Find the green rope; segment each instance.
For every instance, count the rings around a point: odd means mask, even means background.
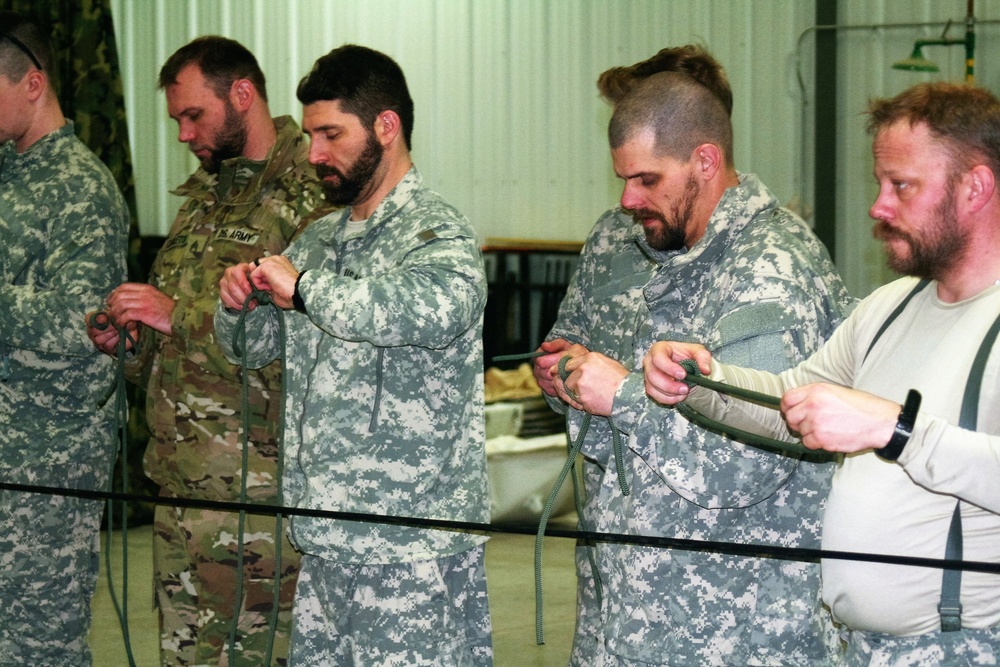
[[[254,289],[244,302],[233,333],[232,345],[235,355],[240,358],[241,380],[242,439],[240,505],[248,503],[247,481],[249,472],[249,442],[250,416],[248,374],[246,355],[246,318],[252,302],[262,306],[273,303],[269,293]],[[277,628],[280,604],[283,525],[283,514],[275,513],[275,553],[274,582],[267,648],[264,665],[270,665]],[[237,552],[237,570],[234,617],[230,630],[227,653],[229,665],[235,665],[236,638],[241,607],[243,603],[244,573],[244,530],[247,512],[239,510]],[[277,487],[276,503],[280,505],[282,494],[283,465],[282,461],[284,426],[285,367],[284,358],[286,335],[284,315],[280,308],[276,307],[281,364],[281,396],[277,429]]]
[[[544,644],[543,626],[543,594],[541,566],[542,562],[542,550],[545,531],[553,510],[558,493],[570,471],[573,470],[574,498],[579,520],[583,520],[582,503],[580,499],[575,464],[591,424],[592,417],[590,413],[584,412],[576,442],[570,446],[567,459],[544,506],[539,522],[535,545],[536,630],[536,643],[540,645]],[[606,420],[612,432],[612,436],[618,482],[623,495],[628,496],[630,492],[625,473],[624,460],[624,445],[620,432],[610,419]],[[592,549],[588,547],[588,557],[594,578],[597,599],[602,600],[603,590]],[[566,364],[572,358],[568,355],[561,358],[556,367],[564,384],[569,374],[566,369]],[[569,413],[567,413],[567,435],[569,432]]]
[[[115,397],[114,412],[115,429],[119,435],[123,493],[128,494],[127,437],[128,406],[127,402],[125,372],[124,368],[127,355],[127,342],[136,353],[140,352],[138,344],[126,330],[114,323],[105,312],[91,314],[90,325],[100,330],[104,330],[113,325],[118,333],[116,348],[116,382],[112,391]],[[128,621],[127,593],[128,587],[128,565],[127,512],[126,503],[122,500],[122,597],[120,603],[113,582],[111,554],[113,539],[114,502],[109,498],[106,502],[107,516],[107,533],[105,545],[106,576],[111,599],[122,631],[125,648],[130,667],[136,667],[131,645]],[[108,484],[108,492],[113,491],[114,461],[112,460]],[[104,402],[111,398],[110,394],[104,397]]]
[[[733,427],[708,417],[681,402],[675,406],[680,413],[690,421],[702,427],[755,446],[792,454],[817,454],[800,443],[789,443]],[[780,409],[780,398],[759,392],[711,380],[701,374],[697,364],[694,360],[685,360],[679,363],[687,373],[685,380],[688,384],[699,386],[774,409]]]
[[[549,353],[539,350],[527,353],[500,355],[493,356],[491,360],[495,363],[499,362],[527,360],[536,358]]]
[[[576,441],[570,445],[567,459],[560,472],[544,506],[536,534],[535,545],[535,585],[536,607],[536,642],[539,646],[544,644],[543,624],[543,593],[542,572],[541,568],[543,543],[547,525],[552,513],[558,493],[566,477],[573,466],[582,446],[591,418],[590,413],[584,413],[582,425]]]

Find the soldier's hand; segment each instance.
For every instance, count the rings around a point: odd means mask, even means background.
[[[251,263],[241,263],[226,269],[220,283],[220,299],[226,308],[237,311],[242,310],[244,303],[253,290],[253,286],[248,275],[257,267]],[[253,302],[248,307],[252,310],[257,305]]]
[[[172,335],[171,319],[175,303],[172,298],[151,285],[143,283],[124,283],[110,293],[107,300],[107,315],[119,326],[126,326],[130,324],[144,324],[166,335]]]
[[[274,304],[283,309],[290,309],[294,308],[292,299],[299,273],[287,258],[281,255],[264,257],[257,260],[257,265],[250,274],[250,279],[257,288],[269,293]]]
[[[533,359],[533,373],[537,383],[544,393],[550,396],[556,397],[557,393],[551,373],[551,368],[558,363],[564,352],[570,347],[570,343],[563,338],[543,342],[537,350],[546,353]]]
[[[682,401],[686,398],[689,391],[687,384],[683,381],[687,373],[680,365],[679,361],[691,359],[697,362],[702,372],[707,375],[711,372],[711,353],[702,345],[661,341],[654,344],[644,358],[643,365],[646,391],[651,398],[665,405],[673,405]]]

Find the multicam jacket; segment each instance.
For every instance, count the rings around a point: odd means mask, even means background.
[[[693,426],[673,410],[655,404],[645,396],[640,361],[653,342],[660,339],[702,341],[722,359],[733,358],[757,368],[788,368],[806,356],[829,335],[853,304],[821,244],[801,220],[783,209],[754,175],[741,175],[739,185],[726,191],[713,214],[704,237],[691,249],[653,255],[658,265],[635,310],[634,330],[615,334],[632,342],[631,373],[619,388],[610,420],[629,440],[625,458],[630,495],[619,490],[610,437],[585,444],[585,453],[606,469],[597,496],[587,502],[594,528],[598,531],[788,546],[818,547],[820,519],[832,472],[832,463],[804,460],[745,446]],[[619,660],[675,665],[817,665],[831,661],[836,640],[819,607],[818,567],[813,564],[611,544],[598,545],[598,567],[605,588],[603,612],[607,651]]]
[[[172,495],[211,500],[239,499],[241,462],[240,429],[242,411],[239,368],[226,360],[215,337],[214,318],[220,280],[226,268],[264,256],[281,254],[295,235],[311,220],[330,211],[313,167],[308,163],[308,143],[291,117],[276,118],[277,140],[264,162],[238,158],[226,160],[217,176],[200,169],[173,194],[187,197],[152,268],[150,283],[175,300],[169,337],[146,327],[141,341],[142,353],[130,362],[130,376],[139,383],[148,372],[147,416],[152,435],[144,460],[146,474]],[[277,498],[277,424],[281,397],[280,364],[273,364],[249,373],[250,441],[247,488],[252,501]]]
[[[113,410],[114,360],[96,351],[86,334],[85,313],[101,309],[105,296],[125,278],[125,258],[129,220],[126,205],[108,169],[76,138],[71,122],[17,154],[12,141],[0,146],[0,312],[0,476],[4,481],[102,489],[108,478],[114,454]]]
[[[482,317],[487,292],[482,260],[473,229],[464,217],[423,184],[419,173],[413,167],[379,205],[360,232],[345,235],[350,211],[315,222],[284,253],[300,273],[299,290],[307,312],[283,311],[287,320],[287,374],[284,500],[287,505],[319,509],[478,522],[489,521],[485,452],[483,398]],[[353,563],[389,563],[431,559],[464,551],[486,540],[482,537],[465,533],[295,516],[292,522],[293,540],[302,551],[335,561]],[[280,354],[277,308],[269,305],[251,311],[247,320],[247,362],[262,366]],[[215,323],[227,354],[237,315],[220,306]]]

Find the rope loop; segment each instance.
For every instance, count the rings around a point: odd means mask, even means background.
[[[790,443],[740,429],[710,418],[681,402],[674,407],[687,419],[698,426],[736,440],[755,446],[788,454],[807,454],[823,456],[823,452],[816,452],[807,448],[800,443]],[[760,404],[773,409],[780,409],[780,398],[766,394],[711,380],[703,376],[694,360],[684,360],[679,363],[688,372],[685,379],[689,386],[695,385],[744,400]],[[836,456],[830,454],[831,459]]]

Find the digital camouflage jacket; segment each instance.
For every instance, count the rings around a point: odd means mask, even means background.
[[[482,317],[487,291],[481,254],[472,227],[460,213],[423,185],[419,173],[413,167],[378,206],[361,231],[344,238],[350,211],[325,217],[308,228],[284,254],[302,274],[298,286],[307,313],[286,310],[288,391],[286,405],[284,500],[287,505],[318,509],[479,522],[490,520],[484,440]],[[432,559],[462,552],[486,540],[481,536],[465,533],[296,516],[292,519],[292,539],[303,552],[343,563],[390,563]],[[267,305],[251,311],[247,320],[247,357],[252,366],[265,365],[280,354],[276,307]],[[237,316],[221,306],[215,322],[226,350]]]
[[[239,499],[241,462],[240,427],[242,414],[239,367],[227,361],[215,337],[214,318],[220,280],[226,268],[267,255],[281,255],[291,239],[310,221],[330,211],[313,168],[308,162],[308,142],[291,117],[276,118],[277,140],[264,162],[235,157],[224,162],[217,176],[200,169],[173,193],[186,198],[152,267],[150,283],[175,300],[169,337],[146,327],[141,338],[142,353],[130,362],[131,378],[140,383],[148,373],[147,417],[152,435],[143,463],[148,476],[175,496],[213,500]],[[277,426],[281,396],[280,364],[272,364],[249,373],[250,443],[247,486],[249,499],[258,501],[277,498]]]
[[[773,453],[742,445],[692,425],[673,410],[657,405],[645,396],[640,363],[654,340],[702,341],[719,356],[760,368],[788,368],[812,352],[841,321],[853,304],[825,250],[802,220],[782,208],[755,176],[747,174],[725,192],[709,222],[705,236],[691,249],[655,254],[656,268],[630,321],[613,320],[618,338],[631,342],[630,374],[618,389],[610,420],[627,438],[625,463],[630,492],[626,497],[619,488],[610,436],[587,442],[583,452],[604,467],[600,491],[587,504],[596,531],[818,548],[821,518],[833,464]],[[819,602],[819,573],[816,564],[729,556],[691,551],[599,544],[598,565],[605,592],[602,610],[607,652],[620,661],[675,665],[816,665],[831,661],[837,641]],[[612,266],[617,257],[600,257],[594,261]],[[598,302],[603,284],[590,287]]]
[[[0,413],[0,475],[4,481],[102,489],[109,475],[114,453],[113,412],[114,360],[96,351],[86,334],[85,313],[100,310],[107,294],[125,278],[125,258],[129,220],[126,205],[108,169],[75,137],[72,122],[40,139],[21,154],[17,154],[12,141],[0,146],[0,312]]]

